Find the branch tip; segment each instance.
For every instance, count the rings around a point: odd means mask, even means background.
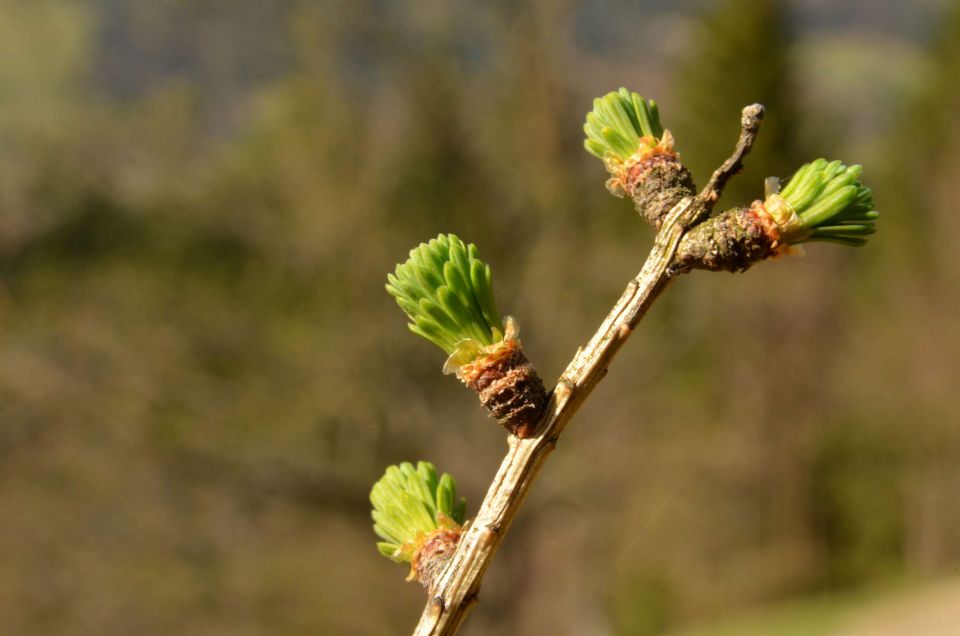
[[[759,102],[745,107],[742,111],[741,122],[741,127],[746,130],[752,130],[756,132],[765,114],[765,108]]]
[[[710,215],[713,206],[720,197],[726,184],[732,176],[742,170],[744,157],[749,153],[756,139],[765,111],[761,104],[756,103],[745,107],[741,114],[741,130],[739,138],[733,153],[720,167],[715,170],[707,184],[698,196],[701,206],[698,217],[692,225],[695,225]]]

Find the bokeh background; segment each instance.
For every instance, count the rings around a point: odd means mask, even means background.
[[[960,419],[957,415],[960,360],[956,185],[960,180],[960,3],[943,0],[811,0],[512,2],[241,0],[0,0],[0,633],[13,636],[403,634],[413,628],[423,593],[375,550],[366,493],[387,464],[423,458],[454,474],[474,511],[505,450],[504,435],[456,380],[440,375],[443,353],[407,333],[401,313],[384,291],[385,274],[418,242],[445,231],[475,242],[493,267],[500,308],[519,319],[528,353],[548,381],[555,379],[638,270],[653,236],[624,202],[607,194],[601,164],[582,151],[580,126],[593,97],[623,85],[655,98],[699,184],[733,146],[741,106],[760,100],[770,111],[748,171],[731,186],[723,204],[746,203],[762,193],[762,180],[821,154],[863,164],[882,214],[879,233],[861,250],[819,245],[740,275],[695,273],[682,279],[659,301],[565,434],[498,555],[463,634],[854,634],[956,634],[895,623],[939,616],[960,622]]]

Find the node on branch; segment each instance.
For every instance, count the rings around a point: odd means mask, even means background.
[[[429,592],[453,553],[462,533],[466,503],[462,497],[458,499],[455,480],[448,473],[439,477],[432,463],[421,461],[415,466],[407,462],[388,467],[382,478],[373,486],[370,497],[373,508],[374,532],[384,540],[376,543],[380,553],[399,563],[411,563],[411,569],[407,580],[418,580]]]
[[[875,231],[875,222],[880,214],[873,207],[871,191],[860,183],[861,165],[845,166],[839,161],[829,162],[822,158],[802,166],[792,177],[782,192],[777,192],[778,180],[774,178],[767,179],[767,196],[747,207],[728,210],[692,228],[683,238],[676,254],[673,271],[678,273],[696,269],[742,272],[758,261],[789,253],[792,246],[807,242],[823,241],[858,247],[866,243],[865,237]]]
[[[637,211],[646,221],[658,228],[666,214],[685,196],[692,196],[695,192],[694,180],[674,149],[673,135],[660,125],[658,105],[652,100],[646,100],[637,93],[621,88],[594,100],[594,108],[587,116],[583,129],[586,135],[584,145],[587,151],[601,159],[611,176],[606,183],[608,190],[618,197],[626,195],[633,200]]]
[[[387,290],[410,319],[409,329],[437,345],[448,354],[443,373],[454,373],[466,385],[478,393],[481,402],[502,425],[518,437],[528,437],[532,434],[543,412],[547,399],[543,383],[524,353],[518,335],[517,323],[511,317],[501,320],[493,295],[491,267],[479,259],[477,249],[473,244],[465,245],[456,235],[442,235],[411,250],[409,259],[388,276]]]

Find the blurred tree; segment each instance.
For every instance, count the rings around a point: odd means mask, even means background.
[[[786,178],[806,158],[797,131],[796,97],[789,58],[793,39],[786,4],[781,0],[723,0],[704,17],[691,34],[691,46],[681,60],[676,75],[676,102],[679,106],[674,133],[685,164],[690,167],[698,184],[702,185],[729,150],[742,107],[757,101],[767,108],[762,134],[748,161],[743,175],[732,182],[718,208],[723,209],[761,198],[763,179],[771,174]]]
[[[917,69],[918,91],[903,96],[874,164],[882,178],[873,180],[876,200],[882,211],[882,228],[873,249],[863,255],[872,274],[858,272],[848,283],[846,347],[852,354],[837,359],[825,381],[835,388],[836,408],[826,410],[814,452],[811,485],[813,527],[825,558],[824,581],[833,584],[862,583],[904,568],[925,573],[942,570],[960,559],[956,538],[960,533],[960,510],[947,501],[960,483],[960,440],[951,403],[952,379],[960,375],[960,345],[950,334],[959,308],[955,282],[960,275],[953,239],[955,185],[960,177],[960,129],[955,114],[960,108],[960,90],[953,78],[960,63],[960,5],[946,9],[928,53],[926,66]],[[869,378],[850,376],[853,368],[870,369]]]
[[[397,165],[389,198],[392,210],[388,219],[395,231],[402,232],[413,245],[441,231],[461,233],[475,243],[483,240],[479,237],[473,239],[487,222],[494,206],[490,196],[492,186],[471,152],[470,129],[462,113],[469,107],[463,96],[464,85],[459,78],[458,61],[446,48],[450,44],[434,44],[440,48],[427,52],[406,64],[403,70],[410,76],[405,84],[408,94],[404,96],[409,118],[405,136],[405,154],[403,162]]]
[[[877,187],[880,194],[889,204],[891,212],[884,217],[891,230],[882,245],[889,255],[879,264],[901,301],[878,313],[875,308],[863,310],[865,321],[876,322],[876,332],[900,341],[895,360],[885,361],[889,368],[913,368],[915,372],[900,378],[889,377],[910,400],[886,409],[886,418],[897,417],[913,423],[923,422],[896,443],[900,451],[898,489],[901,494],[902,556],[908,568],[923,572],[940,571],[960,559],[960,508],[947,502],[960,485],[960,430],[956,427],[956,410],[948,406],[952,400],[953,383],[946,379],[960,377],[960,343],[956,337],[955,321],[960,309],[956,283],[960,274],[953,226],[956,222],[956,185],[960,180],[960,119],[960,87],[955,79],[960,63],[960,5],[953,3],[945,8],[929,48],[927,65],[919,74],[923,81],[917,93],[903,100],[884,153],[887,178]]]
[[[65,155],[83,153],[75,139],[84,132],[81,127],[64,127],[61,122],[72,120],[89,121],[83,108],[87,101],[83,92],[93,44],[90,12],[76,4],[59,0],[42,0],[37,2],[7,1],[0,12],[0,147],[4,148],[0,156],[0,249],[9,248],[54,222],[57,214],[53,200],[70,187],[63,184],[63,179],[75,183],[77,174],[90,174],[98,164],[91,155],[85,170],[73,171],[66,169],[72,158]],[[34,168],[40,163],[46,167],[48,175],[40,176]],[[48,196],[38,207],[37,190]],[[57,178],[45,178],[55,172]]]
[[[930,276],[939,277],[950,271],[951,263],[944,262],[950,250],[929,249],[928,240],[949,241],[949,233],[934,231],[931,225],[945,230],[954,218],[944,218],[947,208],[937,204],[945,202],[943,188],[956,170],[956,156],[960,131],[956,114],[960,108],[960,87],[954,78],[960,62],[960,5],[955,4],[945,10],[928,52],[927,66],[918,72],[923,81],[917,93],[904,98],[885,151],[888,179],[880,188],[884,195],[902,214],[893,215],[887,221],[895,228],[898,240],[892,247],[898,258],[890,264],[900,267],[907,262],[921,265]],[[929,232],[909,231],[917,225],[918,219],[922,219]]]

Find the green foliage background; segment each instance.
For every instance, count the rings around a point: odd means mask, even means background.
[[[654,634],[758,603],[901,576],[951,571],[960,563],[960,450],[955,387],[960,373],[954,185],[960,177],[960,91],[952,78],[960,64],[960,11],[953,2],[877,3],[828,12],[817,2],[604,3],[592,8],[571,4],[375,3],[3,0],[0,24],[0,633],[18,635],[397,634],[414,624],[423,593],[375,549],[366,494],[388,464],[424,458],[453,473],[473,512],[504,450],[503,436],[468,391],[439,373],[443,355],[406,331],[404,317],[383,289],[384,275],[420,241],[447,231],[476,244],[493,268],[499,309],[519,318],[526,351],[548,383],[591,333],[639,266],[652,237],[627,204],[606,194],[603,167],[583,151],[580,126],[593,98],[622,84],[654,98],[700,184],[733,143],[740,106],[762,100],[772,111],[750,168],[720,206],[759,198],[767,174],[784,174],[816,153],[863,164],[882,216],[878,234],[860,251],[813,245],[806,256],[764,264],[742,276],[694,274],[677,283],[657,305],[573,424],[505,543],[464,634]]]

